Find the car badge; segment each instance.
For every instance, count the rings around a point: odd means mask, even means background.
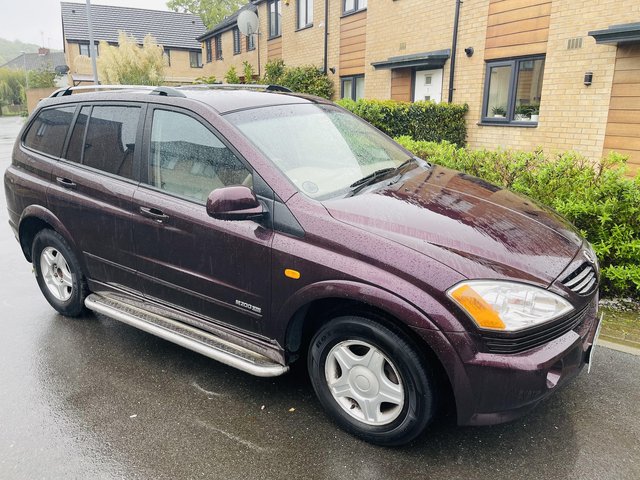
[[[596,263],[595,262],[595,260],[591,253],[585,250],[583,253],[584,256],[587,260],[589,262],[592,264]]]

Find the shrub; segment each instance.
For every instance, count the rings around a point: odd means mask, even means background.
[[[282,60],[275,60],[267,63],[265,70],[265,74],[262,81],[266,84],[277,84],[289,88],[294,92],[313,95],[329,99],[333,96],[334,87],[332,81],[316,67],[312,65],[293,67],[286,67]]]
[[[50,88],[55,87],[55,82],[56,74],[52,66],[49,65],[48,67],[43,67],[39,69],[30,71],[28,72],[29,86],[31,88]]]
[[[164,78],[165,61],[163,55],[163,47],[158,44],[152,35],[145,36],[142,47],[139,47],[135,38],[128,35],[124,32],[120,32],[118,38],[118,46],[113,46],[104,41],[99,42],[100,54],[97,60],[100,81],[104,84],[149,85],[160,85]],[[81,57],[85,62],[89,61],[88,57]]]
[[[251,84],[255,83],[254,80],[254,76],[255,74],[253,66],[247,61],[243,61],[243,67],[244,83],[249,84]]]
[[[280,84],[283,74],[284,76],[285,66],[283,59],[277,59],[275,60],[271,60],[266,64],[265,69],[265,73],[262,81],[266,84]]]
[[[291,89],[292,91],[305,94],[313,95],[329,99],[333,96],[333,84],[329,78],[314,66],[305,66],[285,68],[280,84]]]
[[[640,174],[633,178],[625,176],[625,158],[615,153],[610,154],[595,165],[572,151],[553,156],[547,155],[541,150],[530,152],[507,150],[488,151],[459,148],[447,142],[440,143],[417,141],[405,136],[395,139],[418,156],[434,163],[466,172],[528,196],[539,202],[550,206],[573,223],[594,247],[601,266],[603,292],[608,295],[622,295],[640,298],[640,182]]]
[[[235,66],[231,66],[225,75],[225,82],[228,84],[240,84],[241,82],[239,77],[237,74]]]
[[[390,100],[375,100],[361,99],[357,101],[347,100],[337,101],[340,105],[366,120],[387,134],[393,137],[407,135],[416,140],[432,141],[437,142],[446,141],[461,146],[466,145],[466,130],[465,115],[469,109],[467,105],[461,105],[423,101],[413,103]]]
[[[219,83],[216,78],[214,74],[210,76],[205,76],[197,77],[194,82],[194,83],[199,84],[214,84]]]

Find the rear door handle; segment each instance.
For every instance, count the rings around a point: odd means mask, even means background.
[[[160,223],[161,223],[169,219],[169,216],[164,214],[161,210],[151,207],[140,207],[140,213],[144,216],[155,220]]]
[[[76,183],[71,180],[67,178],[60,177],[56,177],[56,182],[64,188],[71,189],[75,189],[77,185],[76,184]]]

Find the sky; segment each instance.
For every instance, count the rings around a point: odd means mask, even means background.
[[[0,17],[0,37],[12,41],[17,40],[59,50],[63,50],[60,4],[60,0],[2,0],[2,13]],[[92,4],[112,5],[161,10],[168,10],[166,6],[167,0],[91,0]],[[86,4],[86,0],[67,0],[75,3]]]

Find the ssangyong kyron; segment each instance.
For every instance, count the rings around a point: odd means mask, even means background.
[[[516,419],[577,374],[587,362],[597,333],[598,265],[592,248],[563,218],[532,201],[474,177],[420,160],[373,127],[327,100],[288,93],[275,85],[249,88],[135,87],[78,93],[78,89],[61,90],[39,104],[16,141],[12,162],[4,177],[10,224],[48,302],[62,315],[77,316],[86,308],[124,322],[257,376],[285,374],[292,362],[305,362],[320,403],[339,426],[372,443],[397,446],[418,437],[437,413],[443,399],[454,405],[459,425],[491,424]]]

